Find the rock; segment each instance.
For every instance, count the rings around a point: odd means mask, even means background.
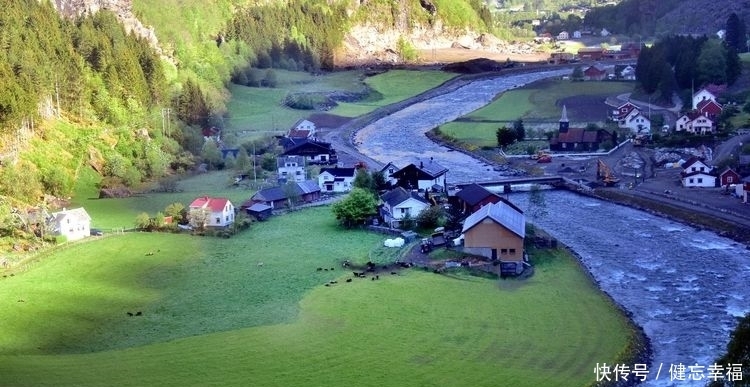
[[[128,188],[124,187],[115,187],[113,188],[102,188],[99,194],[99,198],[124,198],[132,196],[132,192]]]

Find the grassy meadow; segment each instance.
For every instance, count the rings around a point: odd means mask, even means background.
[[[178,192],[163,193],[155,192],[149,192],[125,198],[111,199],[98,199],[99,192],[94,185],[100,181],[99,176],[89,168],[82,168],[79,174],[73,207],[83,206],[92,217],[92,227],[108,230],[113,229],[128,229],[134,227],[136,216],[142,212],[146,212],[153,217],[157,212],[162,211],[170,204],[179,202],[187,207],[195,198],[206,195],[211,196],[225,197],[229,199],[237,206],[252,196],[256,191],[231,185],[232,178],[236,173],[232,171],[215,171],[188,177],[179,181],[177,185]]]
[[[529,128],[539,125],[556,126],[561,114],[561,108],[559,102],[571,98],[601,97],[612,96],[632,91],[633,84],[626,82],[573,82],[565,80],[543,80],[523,87],[505,92],[490,104],[455,121],[441,126],[441,132],[469,144],[477,146],[496,146],[497,142],[495,134],[497,128],[510,125],[519,118],[523,119],[528,132]],[[567,106],[569,118],[572,124],[580,123],[585,125],[588,121],[587,109],[577,107],[574,100],[572,105]]]
[[[594,363],[617,361],[632,333],[626,320],[579,270],[573,258],[559,251],[534,254],[537,274],[528,280],[491,280],[463,275],[445,276],[410,268],[395,275],[381,275],[381,280],[357,279],[348,284],[339,263],[342,258],[362,262],[379,249],[383,236],[338,228],[328,208],[315,208],[276,217],[230,239],[168,234],[131,233],[68,246],[32,266],[30,270],[0,279],[0,307],[9,313],[0,314],[0,384],[16,386],[154,386],[254,385],[259,386],[321,385],[338,386],[496,386],[498,381],[517,386],[580,386],[592,383]],[[143,316],[127,317],[127,312],[143,311]],[[327,288],[322,284],[333,279],[339,282]],[[316,271],[317,267],[330,267],[336,271]]]
[[[357,102],[349,103],[341,103],[328,113],[349,117],[359,116],[386,105],[400,101],[435,87],[455,76],[455,74],[438,71],[425,71],[393,70],[366,78],[364,70],[342,71],[318,75],[274,69],[278,76],[279,82],[277,88],[257,88],[234,85],[229,86],[232,97],[228,104],[230,118],[226,123],[228,132],[244,136],[260,133],[269,134],[287,130],[298,120],[306,117],[315,112],[310,110],[295,110],[282,105],[283,98],[290,93],[322,93],[338,91],[347,92],[364,92],[369,85],[371,89],[369,97]]]

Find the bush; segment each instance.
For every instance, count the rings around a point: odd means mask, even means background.
[[[441,222],[444,216],[445,212],[442,206],[435,205],[423,210],[417,217],[416,221],[419,227],[432,229],[438,226]]]

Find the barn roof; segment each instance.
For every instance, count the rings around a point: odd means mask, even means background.
[[[498,202],[483,206],[464,221],[462,232],[465,233],[485,219],[489,218],[522,238],[525,238],[525,216],[514,209],[509,205],[503,202]]]
[[[426,204],[429,204],[426,199],[417,193],[412,191],[408,191],[402,187],[399,187],[387,192],[381,196],[381,200],[387,204],[392,207],[396,206],[411,198],[417,200]]]

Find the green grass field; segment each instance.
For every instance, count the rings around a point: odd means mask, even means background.
[[[91,170],[87,168],[81,170],[77,183],[75,198],[72,204],[74,207],[83,206],[92,218],[92,227],[108,230],[134,227],[136,216],[142,212],[146,212],[153,217],[157,212],[162,211],[170,204],[177,202],[181,203],[187,207],[195,198],[206,195],[210,196],[225,197],[231,200],[236,207],[253,195],[256,191],[245,188],[232,186],[230,183],[234,175],[234,171],[215,171],[186,178],[178,182],[177,187],[180,192],[164,193],[146,193],[122,199],[98,199],[98,191],[94,185],[101,179]]]
[[[310,92],[330,92],[334,91],[359,92],[365,89],[365,83],[375,90],[371,97],[355,103],[342,103],[328,113],[351,117],[358,116],[369,112],[379,107],[403,100],[435,87],[456,75],[438,71],[422,71],[394,70],[366,78],[361,82],[365,72],[361,70],[343,71],[314,76],[306,73],[275,70],[278,74],[279,86],[273,89],[265,88],[253,88],[234,85],[229,86],[233,97],[228,104],[230,119],[226,124],[228,132],[240,133],[247,130],[243,136],[255,133],[271,134],[277,131],[285,131],[299,119],[304,118],[315,112],[310,110],[295,110],[281,105],[287,93]]]
[[[561,112],[557,102],[567,98],[579,96],[596,96],[615,95],[632,91],[633,84],[624,82],[573,82],[561,80],[546,80],[531,84],[525,87],[505,92],[490,104],[455,121],[441,126],[442,133],[456,138],[463,142],[477,146],[496,146],[497,142],[495,134],[497,128],[511,125],[512,121],[522,118],[527,128],[544,123],[556,125],[560,117]],[[585,117],[577,117],[574,110],[568,109],[570,121],[584,121]]]
[[[0,279],[0,327],[0,384],[15,386],[194,386],[217,385],[296,386],[424,386],[428,385],[479,386],[515,385],[520,386],[580,386],[592,383],[594,363],[616,362],[632,333],[625,319],[581,272],[573,258],[560,252],[533,255],[537,274],[529,280],[489,280],[460,274],[453,278],[412,269],[381,276],[381,280],[357,279],[349,284],[338,262],[346,258],[363,263],[382,241],[384,236],[338,229],[328,208],[315,208],[276,217],[230,239],[165,234],[133,233],[67,246],[16,275]],[[126,312],[143,311],[143,317],[127,317]],[[317,267],[336,267],[335,271],[317,271]],[[324,288],[323,283],[336,279],[338,284]]]

